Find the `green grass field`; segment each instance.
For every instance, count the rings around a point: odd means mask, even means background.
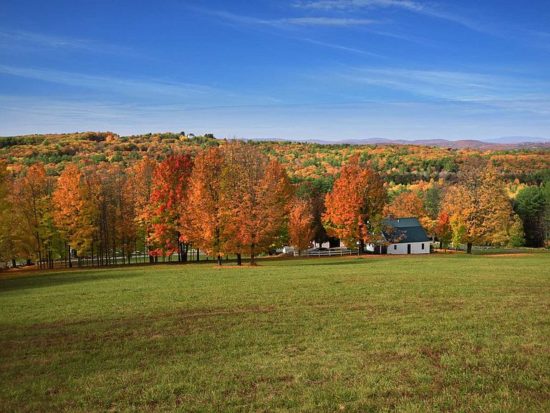
[[[0,277],[0,411],[24,411],[361,411],[460,411],[550,411],[550,253],[515,256],[473,256],[436,254],[428,257],[388,257],[263,261],[257,268],[214,268],[211,264],[171,265],[11,275]]]

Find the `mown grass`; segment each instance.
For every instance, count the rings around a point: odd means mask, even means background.
[[[261,262],[258,268],[215,268],[209,264],[123,268],[49,273],[0,278],[0,410],[5,411],[353,411],[550,411],[550,253],[515,256],[472,256],[439,254],[427,257],[333,258]]]

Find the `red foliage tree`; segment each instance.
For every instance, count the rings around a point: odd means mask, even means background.
[[[155,248],[150,252],[152,256],[163,255],[168,257],[177,252],[179,261],[186,261],[187,251],[188,234],[182,234],[180,223],[187,212],[187,192],[193,165],[192,158],[186,154],[170,156],[158,165],[154,171],[149,213],[151,228],[150,241]]]

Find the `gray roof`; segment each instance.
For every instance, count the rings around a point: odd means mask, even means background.
[[[383,229],[384,236],[388,242],[395,243],[429,242],[430,241],[424,229],[421,225],[417,218],[410,218],[385,219],[383,222],[384,230]]]

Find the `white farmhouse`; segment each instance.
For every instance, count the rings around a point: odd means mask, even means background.
[[[431,241],[423,228],[417,218],[398,218],[396,219],[385,219],[383,223],[384,227],[383,235],[387,245],[380,248],[382,251],[376,251],[385,254],[430,254]],[[367,244],[366,250],[374,252],[378,247],[372,244]]]

